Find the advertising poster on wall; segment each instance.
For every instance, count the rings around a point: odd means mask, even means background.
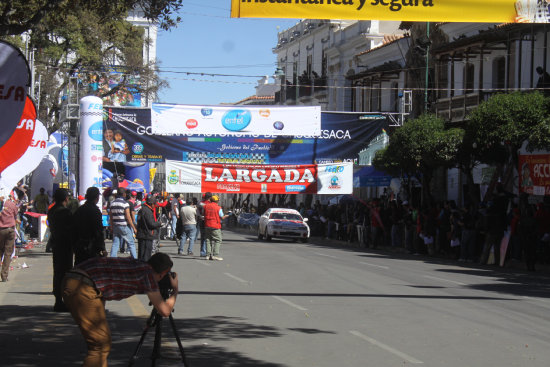
[[[162,162],[166,160],[201,163],[238,164],[306,164],[344,162],[357,162],[359,151],[363,148],[389,124],[385,117],[379,116],[375,119],[364,119],[362,114],[321,112],[321,133],[320,137],[306,136],[283,137],[264,135],[247,135],[233,136],[213,134],[190,135],[186,134],[155,135],[151,128],[151,109],[137,108],[106,107],[104,121],[104,162],[113,159],[125,160],[129,162]],[[118,152],[111,147],[117,130],[120,134],[120,148],[125,148]]]
[[[193,163],[178,162],[168,160],[166,164],[166,187],[168,192],[178,192],[199,193],[208,191],[219,193],[286,194],[300,194],[304,193],[317,194],[351,194],[353,190],[353,164],[349,162],[336,164],[302,165],[245,165],[223,164]]]
[[[546,195],[550,195],[550,154],[536,154],[532,155],[519,155],[519,191],[529,194],[542,196]]]

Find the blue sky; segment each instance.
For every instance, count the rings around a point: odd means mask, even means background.
[[[163,31],[159,32],[157,43],[157,58],[160,62],[161,77],[170,83],[170,87],[160,92],[159,102],[200,105],[212,105],[229,102],[235,102],[255,94],[255,87],[261,75],[273,75],[276,69],[276,55],[272,53],[272,48],[276,46],[278,29],[283,30],[297,24],[297,19],[230,19],[230,0],[185,0],[180,15],[183,20],[178,27],[169,32]],[[232,75],[239,76],[224,76],[219,74]]]

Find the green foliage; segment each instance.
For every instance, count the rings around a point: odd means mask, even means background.
[[[161,29],[167,30],[177,25],[181,20],[180,16],[175,15],[182,6],[183,0],[53,0],[10,0],[3,3],[0,9],[0,36],[18,35],[28,31],[33,32],[42,32],[46,34],[50,31],[49,22],[66,19],[79,13],[83,13],[85,17],[90,16],[98,18],[100,22],[109,21],[124,20],[128,14],[128,11],[134,9],[142,11],[145,18],[158,24]]]
[[[550,138],[548,122],[550,104],[548,99],[538,92],[530,93],[513,92],[515,93],[493,95],[489,100],[482,103],[472,112],[466,125],[465,130],[469,140],[476,143],[480,147],[479,158],[483,163],[485,154],[489,160],[502,148],[498,146],[509,145],[513,151],[520,148],[524,141],[529,140],[529,149],[547,148],[550,142]]]
[[[143,29],[132,25],[126,19],[132,9],[140,10],[144,17],[157,23],[164,30],[176,25],[179,19],[173,15],[182,5],[182,0],[93,0],[89,1],[77,0],[15,0],[6,3],[0,9],[0,36],[19,35],[25,32],[28,38],[27,46],[35,51],[35,69],[40,78],[40,105],[39,118],[48,124],[48,130],[53,131],[59,128],[60,120],[61,101],[68,91],[70,78],[76,76],[84,82],[80,84],[80,98],[91,92],[87,79],[108,80],[113,65],[124,65],[117,68],[117,72],[122,73],[117,86],[110,90],[100,90],[96,88],[93,93],[102,97],[116,95],[120,92],[127,96],[129,88],[134,88],[144,96],[154,97],[159,89],[167,84],[158,78],[155,65],[147,65],[143,59],[144,34]]]
[[[433,115],[422,115],[415,119],[407,122],[401,127],[397,129],[390,138],[390,143],[386,150],[381,152],[376,156],[377,164],[385,165],[385,169],[394,169],[398,167],[404,172],[411,174],[421,172],[425,174],[439,167],[452,165],[455,159],[455,155],[460,142],[462,141],[463,131],[459,129],[446,129],[443,120]]]

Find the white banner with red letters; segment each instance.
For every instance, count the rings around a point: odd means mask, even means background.
[[[240,136],[245,135],[303,136],[321,136],[321,108],[317,106],[221,106],[199,106],[153,103],[151,110],[151,124],[154,135],[209,135],[213,134],[236,135]]]
[[[178,193],[202,193],[206,192],[221,193],[296,194],[306,193],[313,194],[351,194],[353,190],[353,164],[349,162],[324,164],[300,165],[247,165],[225,164],[192,163],[166,160],[166,184],[167,192]]]

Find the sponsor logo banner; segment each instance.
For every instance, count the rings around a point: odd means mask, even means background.
[[[359,151],[363,148],[389,124],[384,116],[379,116],[373,120],[365,120],[365,114],[337,113],[321,112],[321,135],[316,137],[307,135],[302,135],[281,137],[262,134],[258,135],[196,134],[184,133],[155,135],[152,130],[151,121],[151,110],[142,108],[108,107],[104,116],[104,161],[157,162],[172,160],[194,163],[243,164],[307,164],[349,161],[353,162],[357,160]],[[116,156],[112,154],[114,137],[115,132],[121,133],[120,138],[125,141],[124,150]],[[267,115],[266,108],[262,113]]]
[[[190,163],[167,160],[166,165],[166,186],[168,192],[202,193],[208,191],[218,193],[256,193],[279,194],[297,194],[301,193],[322,194],[351,194],[353,189],[353,164],[349,162],[336,164],[300,165],[249,165]]]
[[[519,191],[529,194],[542,196],[546,195],[550,195],[550,154],[536,154],[532,155],[519,155]]]
[[[170,134],[226,134],[230,135],[239,134],[254,134],[286,136],[293,135],[300,135],[317,136],[321,135],[321,110],[319,106],[296,107],[261,107],[243,106],[235,107],[215,106],[207,108],[199,106],[164,104],[154,103],[151,110],[152,132],[159,135]]]
[[[487,0],[474,2],[470,0],[325,0],[232,0],[231,17],[316,19],[390,20],[399,21],[469,22],[480,22],[499,23],[504,22],[547,23],[550,16],[547,2],[536,0]]]

